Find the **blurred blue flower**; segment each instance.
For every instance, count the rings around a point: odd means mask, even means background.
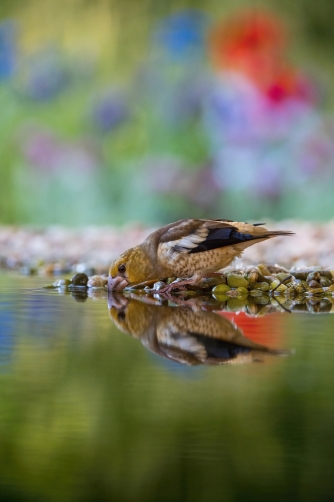
[[[13,309],[13,305],[9,302],[7,302],[0,297],[0,365],[7,364],[10,362],[11,356],[14,348],[15,334],[14,330],[15,322],[14,314]]]
[[[191,56],[197,57],[203,53],[205,44],[206,29],[208,25],[208,18],[206,13],[202,11],[194,9],[189,9],[170,16],[159,22],[156,29],[153,34],[153,43],[163,48],[168,56],[173,60],[179,60],[186,61]]]
[[[107,132],[112,130],[124,122],[129,116],[129,108],[124,95],[118,91],[107,91],[94,101],[91,111],[91,117],[94,124],[100,131]]]
[[[26,62],[25,69],[25,74],[23,78],[22,91],[25,96],[36,101],[48,101],[58,96],[68,85],[71,79],[70,72],[62,56],[56,48],[46,48],[36,53]]]
[[[13,74],[15,70],[17,61],[17,46],[16,42],[17,36],[17,27],[15,21],[9,20],[0,23],[0,79],[5,79],[10,78]]]

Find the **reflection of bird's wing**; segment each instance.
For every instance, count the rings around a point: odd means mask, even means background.
[[[169,315],[162,318],[157,322],[156,333],[157,341],[161,351],[173,359],[181,360],[191,356],[191,360],[186,362],[192,364],[203,362],[214,364],[230,361],[236,359],[242,359],[253,350],[268,352],[268,348],[264,346],[257,344],[244,336],[242,332],[232,323],[226,318],[215,313],[202,311],[196,312],[182,308],[169,308]]]
[[[207,355],[205,348],[203,344],[197,341],[196,337],[191,335],[189,331],[180,330],[178,326],[172,322],[168,322],[166,325],[165,323],[158,325],[156,334],[158,342],[161,348],[163,346],[168,349],[177,349],[182,352],[191,354],[197,358],[195,359],[205,359]]]
[[[181,353],[190,355],[195,357],[198,362],[202,362],[210,355],[213,357],[228,359],[235,357],[238,352],[237,345],[232,341],[237,333],[238,338],[244,338],[241,332],[229,321],[225,318],[221,318],[216,314],[202,311],[198,313],[182,308],[173,308],[169,310],[169,315],[157,323],[156,337],[159,345],[171,358],[171,350],[175,356],[181,357]]]
[[[173,331],[182,334],[195,334],[209,337],[219,339],[234,341],[235,337],[239,337],[244,338],[242,332],[225,317],[219,315],[208,311],[203,311],[195,312],[188,308],[179,307],[175,308],[169,308],[168,313],[170,314],[161,318],[163,327],[168,324],[173,325]]]

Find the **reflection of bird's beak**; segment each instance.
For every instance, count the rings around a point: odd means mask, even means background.
[[[128,304],[129,300],[123,295],[122,294],[118,295],[113,293],[109,291],[108,298],[108,307],[110,311],[113,307],[117,310],[123,308]]]
[[[124,289],[129,284],[127,280],[125,278],[118,276],[114,277],[110,276],[108,278],[108,290],[111,291],[120,291]]]

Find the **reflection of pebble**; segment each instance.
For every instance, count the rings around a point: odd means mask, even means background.
[[[53,283],[53,287],[58,288],[64,287],[68,287],[71,283],[71,281],[67,279],[62,279],[58,280]]]

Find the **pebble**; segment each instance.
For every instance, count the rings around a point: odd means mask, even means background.
[[[224,294],[231,289],[227,284],[220,284],[222,285],[218,285],[213,288],[212,292],[216,294]]]
[[[239,275],[231,273],[227,275],[227,283],[230,288],[236,288],[241,287],[248,288],[249,284],[249,281],[240,275]]]
[[[95,288],[95,289],[99,288],[103,288],[104,289],[108,282],[108,278],[109,277],[105,276],[94,275],[90,277],[87,283],[87,287],[90,288]]]
[[[162,281],[159,281],[155,283],[154,284],[152,289],[155,291],[158,291],[164,288],[165,286],[166,288],[166,284]]]
[[[253,268],[248,272],[247,276],[247,280],[248,278],[249,283],[255,283],[259,281],[259,277],[260,275],[259,271],[255,268]]]
[[[308,282],[310,288],[319,288],[317,289],[321,288],[321,283],[316,280],[312,280]]]
[[[257,267],[262,275],[264,276],[268,276],[272,273],[271,272],[267,266],[265,264],[261,263],[257,266]]]
[[[225,285],[226,283],[226,278],[223,274],[222,276],[208,277],[204,277],[201,282],[200,285],[200,287],[204,289],[207,288],[212,288],[216,286],[217,285]]]
[[[269,291],[270,287],[268,283],[266,282],[257,282],[259,283],[254,283],[252,286],[253,289],[258,290],[265,291]]]
[[[285,281],[290,278],[291,278],[291,274],[288,272],[280,272],[276,274],[276,278],[280,280],[281,281]]]
[[[88,280],[88,276],[84,273],[78,273],[74,275],[71,280],[71,284],[74,286],[87,286]]]
[[[329,278],[325,276],[321,276],[319,280],[321,287],[328,287],[332,285],[332,280],[328,279]]]
[[[309,284],[313,281],[314,281],[318,282],[320,278],[321,277],[320,272],[316,271],[317,272],[311,271],[307,276],[306,280]]]

